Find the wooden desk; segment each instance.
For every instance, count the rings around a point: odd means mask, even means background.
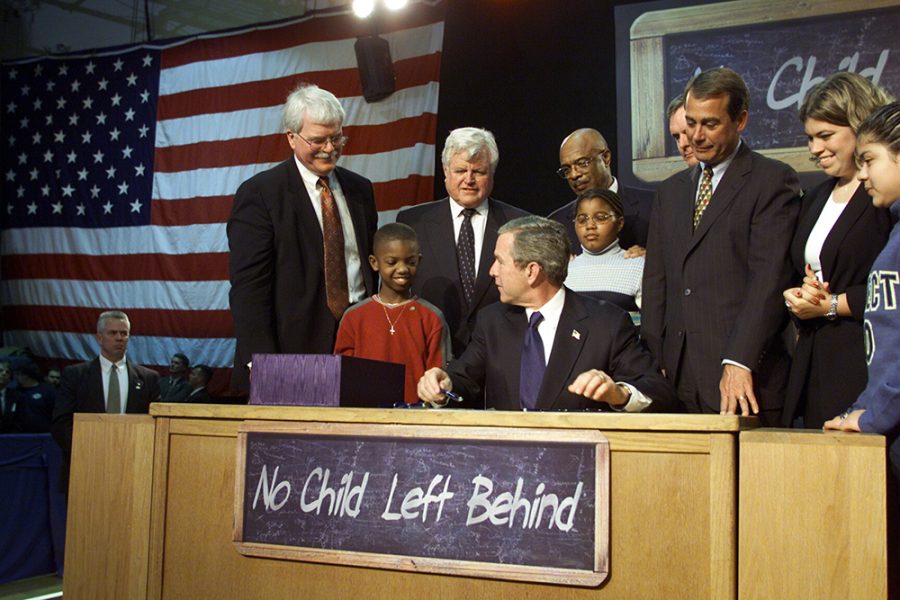
[[[738,597],[738,440],[757,424],[754,418],[689,415],[650,415],[400,410],[164,404],[154,404],[136,431],[137,417],[76,415],[75,463],[116,444],[121,446],[113,460],[118,470],[73,470],[71,511],[70,535],[78,535],[78,542],[67,544],[65,592],[67,598],[121,597],[158,599],[207,598],[482,598],[491,600],[529,598],[687,598],[730,599]],[[599,588],[583,588],[245,557],[236,552],[231,540],[237,427],[243,422],[256,420],[494,427],[601,430],[608,439],[610,450],[610,575]],[[742,498],[756,493],[757,510],[765,510],[767,501],[784,501],[753,487],[772,484],[757,474],[741,485]],[[776,533],[742,524],[742,533],[759,547],[769,548]],[[104,524],[110,520],[127,524],[128,535],[110,538]],[[827,436],[829,451],[841,454],[849,445]],[[757,456],[762,472],[779,460],[770,454]],[[795,476],[788,467],[767,474],[790,480]],[[105,519],[105,504],[128,506]],[[99,563],[115,578],[115,594],[111,592],[113,582],[104,581]],[[870,465],[869,473],[884,469],[883,438],[881,462]],[[745,474],[754,473],[748,461]]]

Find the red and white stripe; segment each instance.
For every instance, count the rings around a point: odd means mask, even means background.
[[[205,363],[219,370],[212,393],[222,393],[234,353],[233,330],[228,303],[228,249],[225,228],[235,190],[245,179],[290,157],[290,150],[281,128],[281,107],[288,92],[299,82],[315,83],[339,96],[347,114],[343,132],[351,138],[339,164],[372,179],[380,212],[432,199],[443,21],[442,3],[413,3],[380,35],[389,42],[396,75],[396,93],[372,105],[364,101],[354,51],[356,36],[368,34],[368,24],[347,13],[312,16],[289,22],[194,38],[163,47],[157,117],[151,225],[146,227],[97,229],[59,228],[10,229],[3,233],[2,294],[6,327],[4,345],[27,346],[37,355],[61,364],[93,358],[98,352],[93,333],[100,310],[125,309],[132,321],[133,334],[128,351],[133,360],[165,371],[172,353],[185,352],[194,364]]]

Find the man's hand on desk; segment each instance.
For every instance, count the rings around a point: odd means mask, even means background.
[[[603,371],[592,369],[577,376],[573,383],[568,386],[568,392],[583,396],[598,402],[604,402],[612,406],[624,406],[630,398],[630,391],[626,387],[616,384],[614,380]]]

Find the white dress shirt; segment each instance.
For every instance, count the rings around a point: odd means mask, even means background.
[[[821,251],[828,236],[849,202],[836,202],[832,191],[808,237],[804,253],[806,262],[813,269],[818,280],[823,283],[821,259]]]
[[[484,237],[489,210],[488,201],[486,200],[479,206],[475,208],[476,213],[472,215],[471,220],[474,236],[475,268],[476,278],[479,271],[480,259],[484,241]],[[464,220],[463,212],[466,208],[450,197],[449,202],[454,230],[454,240],[458,240],[461,227]]]
[[[610,185],[607,189],[618,194],[619,190],[618,182],[615,176],[612,176],[612,181]]]
[[[333,170],[327,178],[339,213],[344,237],[345,259],[347,270],[349,298],[351,304],[363,299],[366,295],[362,271],[362,262],[357,244],[354,226],[346,199]],[[319,176],[311,171],[294,156],[295,161],[319,223],[321,230],[323,227],[321,201],[321,190],[318,184]]]

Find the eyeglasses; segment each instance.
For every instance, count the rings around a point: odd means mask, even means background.
[[[599,212],[592,215],[584,214],[580,214],[575,217],[574,222],[580,226],[584,226],[591,222],[598,224],[603,224],[610,220],[614,222],[618,219],[618,215],[603,212]]]
[[[340,149],[346,144],[350,137],[340,134],[330,137],[307,139],[298,132],[291,132],[309,145],[311,150],[316,151],[326,147],[329,141],[335,149]]]
[[[563,179],[567,179],[572,169],[573,168],[577,168],[579,172],[586,170],[597,157],[608,151],[606,148],[588,157],[584,157],[576,160],[570,165],[565,165],[556,170],[557,175]]]

